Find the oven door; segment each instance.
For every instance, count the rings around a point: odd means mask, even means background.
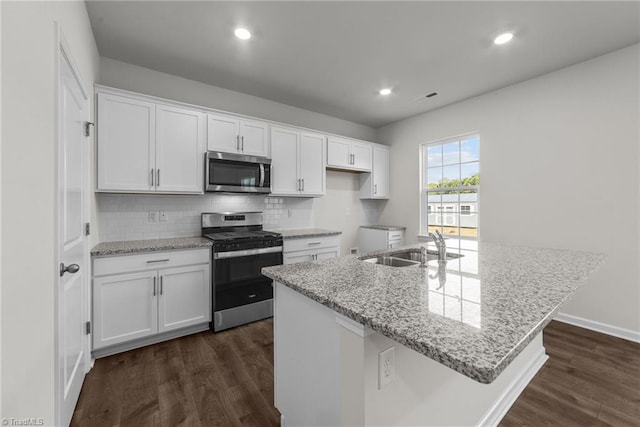
[[[261,274],[261,269],[264,267],[283,264],[282,247],[275,247],[218,253],[214,253],[214,276],[213,281],[214,311],[219,311],[267,300],[272,299],[273,295],[272,280]]]
[[[270,163],[269,159],[215,152],[208,152],[206,156],[206,174],[205,179],[206,191],[211,192],[234,192],[257,193],[270,193]]]

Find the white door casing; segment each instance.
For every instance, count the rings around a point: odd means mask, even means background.
[[[89,339],[85,332],[85,323],[88,318],[88,302],[87,293],[89,276],[88,244],[84,226],[88,213],[87,203],[88,185],[88,139],[85,135],[85,128],[89,115],[89,99],[71,58],[64,38],[58,27],[57,54],[57,143],[56,212],[57,222],[56,245],[57,276],[55,293],[56,371],[56,424],[63,426],[69,425],[81,388],[88,365]]]

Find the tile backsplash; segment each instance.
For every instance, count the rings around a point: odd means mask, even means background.
[[[313,199],[284,198],[280,197],[244,195],[211,194],[199,195],[145,195],[96,193],[99,228],[99,241],[135,240],[195,236],[200,235],[201,229],[200,221],[202,212],[249,211],[263,211],[263,222],[266,229],[302,228],[312,227],[314,223],[313,212]],[[166,212],[166,221],[160,221],[159,214],[160,210]],[[156,215],[155,221],[150,221],[150,211]]]

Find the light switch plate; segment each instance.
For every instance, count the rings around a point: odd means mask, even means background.
[[[148,220],[149,223],[154,223],[158,222],[158,212],[156,211],[149,211]]]
[[[162,222],[168,222],[168,216],[166,211],[159,211],[159,221]]]

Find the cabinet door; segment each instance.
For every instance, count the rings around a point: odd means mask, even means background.
[[[241,139],[240,144],[242,154],[259,156],[264,157],[268,157],[267,134],[267,125],[261,122],[247,121],[240,121],[240,135]]]
[[[102,93],[98,93],[97,155],[97,184],[98,190],[109,191],[122,191],[143,192],[154,191],[155,187],[152,183],[152,173],[155,168],[155,104],[131,98]]]
[[[272,157],[271,170],[272,195],[299,195],[298,164],[299,133],[289,129],[271,127],[271,153]]]
[[[186,109],[157,105],[156,159],[156,191],[179,193],[203,193],[203,161],[205,138],[205,114],[200,112]]]
[[[193,266],[164,269],[159,271],[159,287],[158,312],[159,332],[171,330],[193,325],[209,322],[211,318],[211,285],[209,264],[202,264]]]
[[[238,153],[240,150],[240,139],[239,120],[230,116],[217,115],[209,114],[207,120],[208,124],[207,141],[207,149],[210,151],[216,151],[232,153]]]
[[[302,133],[300,140],[300,160],[299,164],[300,176],[302,180],[302,195],[315,195],[320,196],[325,194],[325,179],[324,144],[324,135],[308,133]]]
[[[158,331],[157,316],[157,283],[156,271],[115,275],[93,278],[93,348],[96,349],[127,341],[152,335]]]
[[[326,248],[320,249],[316,252],[316,256],[315,259],[319,261],[338,257],[340,253],[340,251],[338,247],[329,247],[331,248]]]
[[[353,168],[371,171],[372,161],[372,146],[368,144],[354,143],[351,144],[352,162],[352,166]]]
[[[308,250],[310,251],[301,251],[286,253],[283,254],[283,264],[292,264],[302,262],[308,262],[312,261],[315,253],[316,252]]]
[[[375,147],[373,151],[373,167],[372,171],[373,183],[373,198],[389,198],[389,149],[379,148]]]
[[[327,166],[343,167],[347,168],[351,168],[350,141],[329,137],[327,140]]]

